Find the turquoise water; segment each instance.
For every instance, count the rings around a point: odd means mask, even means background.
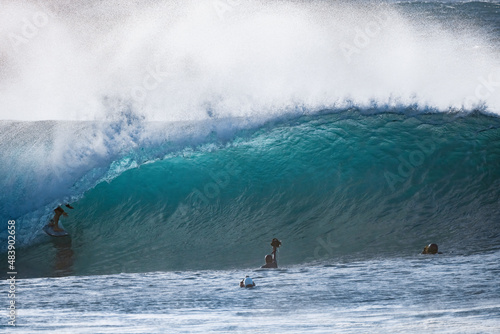
[[[216,133],[204,145],[170,154],[163,159],[129,169],[111,180],[97,185],[76,202],[70,217],[62,220],[70,234],[74,255],[70,273],[80,275],[169,270],[217,269],[244,266],[259,266],[272,238],[277,236],[286,243],[280,255],[282,263],[293,265],[338,256],[370,257],[374,254],[389,256],[414,253],[430,242],[435,242],[450,251],[466,254],[498,249],[499,243],[500,125],[498,118],[479,114],[463,115],[445,115],[364,114],[358,111],[345,111],[266,124],[262,128],[240,132],[230,142],[218,137]],[[33,245],[22,250],[18,264],[25,275],[56,275],[54,263],[56,248],[48,237],[39,231],[37,224],[25,226],[21,219],[17,238],[30,237]],[[129,154],[122,162],[132,159]]]

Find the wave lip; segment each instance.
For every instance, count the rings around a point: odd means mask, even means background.
[[[327,108],[368,107],[374,104],[406,107],[416,105],[444,111],[481,109],[498,114],[500,110],[500,67],[498,33],[497,5],[485,3],[478,7],[454,2],[455,9],[440,5],[416,4],[362,4],[311,2],[278,2],[251,1],[232,6],[223,15],[209,3],[190,1],[155,4],[124,4],[116,2],[97,2],[58,4],[39,6],[27,1],[8,3],[1,15],[2,47],[0,90],[0,102],[3,107],[2,119],[25,120],[117,120],[126,109],[147,121],[189,121],[213,118],[272,117],[300,106],[306,111]],[[41,17],[46,18],[43,25],[35,26]],[[31,36],[23,36],[31,29]]]

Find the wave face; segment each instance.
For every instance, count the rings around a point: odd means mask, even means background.
[[[210,142],[125,171],[110,181],[100,183],[73,204],[75,208],[63,222],[72,235],[72,252],[40,233],[41,221],[21,220],[20,224],[29,224],[29,228],[19,230],[20,235],[32,236],[32,245],[21,253],[19,263],[26,266],[25,273],[50,275],[54,267],[63,268],[69,253],[75,264],[70,267],[78,274],[93,274],[249,266],[258,266],[269,248],[268,241],[277,236],[285,242],[279,260],[287,265],[346,256],[396,256],[415,254],[428,242],[437,242],[445,252],[468,253],[496,249],[500,246],[499,222],[500,156],[500,122],[498,118],[479,114],[463,115],[434,114],[415,116],[387,113],[370,115],[351,110],[268,124],[257,129],[236,134],[234,140],[227,142],[214,136]],[[121,163],[115,163],[112,168],[122,170]]]
[[[500,69],[500,4],[496,2],[405,2],[255,1],[218,1],[113,2],[6,1],[0,13],[0,220],[15,219],[20,275],[98,274],[128,271],[171,270],[258,266],[273,236],[284,240],[280,262],[289,265],[343,256],[367,256],[413,254],[431,240],[454,252],[475,252],[498,248]],[[76,206],[64,223],[72,235],[71,240],[52,240],[41,232],[56,206],[69,202]],[[2,251],[6,250],[7,228],[1,224]]]

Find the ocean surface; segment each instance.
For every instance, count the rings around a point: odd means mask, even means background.
[[[381,332],[499,333],[500,320],[500,1],[247,1],[124,1],[4,1],[0,11],[0,223],[1,278],[8,278],[15,269],[16,328],[8,325],[9,317],[2,313],[0,325],[10,332],[111,333],[271,333],[338,333]],[[42,232],[57,206],[69,203],[74,207],[60,222],[71,236],[55,239]],[[279,270],[260,270],[273,238],[283,241],[278,253]],[[15,225],[15,263],[8,263],[9,237]],[[428,243],[437,243],[442,254],[420,255]],[[241,290],[238,282],[249,274],[258,286]],[[0,303],[5,310],[11,301],[6,284]]]
[[[452,333],[498,333],[500,326],[500,293],[498,285],[500,266],[498,259],[500,251],[463,256],[457,255],[428,256],[420,255],[357,261],[332,260],[331,264],[319,265],[303,264],[274,270],[238,269],[131,273],[53,278],[34,278],[20,281],[18,285],[20,298],[18,328],[11,332],[87,333],[267,333],[271,330],[282,333],[420,333],[427,332]],[[252,276],[257,287],[251,289],[239,288],[238,283],[243,274]]]

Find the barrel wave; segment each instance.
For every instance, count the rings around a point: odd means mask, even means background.
[[[70,217],[62,221],[71,235],[71,240],[51,239],[39,231],[43,220],[27,215],[20,220],[19,237],[30,241],[20,252],[19,263],[26,275],[84,274],[213,268],[254,267],[260,265],[273,237],[280,237],[284,243],[280,256],[281,265],[292,265],[315,261],[340,260],[345,257],[402,256],[416,254],[427,242],[436,242],[447,252],[467,254],[499,248],[500,124],[498,117],[481,114],[431,114],[371,113],[351,109],[340,112],[326,110],[317,115],[270,122],[256,128],[241,130],[228,139],[226,132],[211,131],[200,145],[175,149],[167,142],[154,147],[139,147],[117,161],[112,161],[105,178],[78,196]],[[139,156],[145,157],[169,150],[161,159],[139,160]],[[78,183],[89,182],[88,172]],[[48,215],[52,207],[47,205],[45,211]]]
[[[438,243],[442,252],[467,254],[500,248],[500,92],[500,6],[497,1],[244,1],[86,1],[82,2],[7,0],[0,16],[0,251],[7,254],[7,221],[15,220],[17,269],[20,277],[259,267],[275,236],[284,242],[279,254],[279,266],[375,257],[414,256],[429,242]],[[57,206],[70,203],[75,207],[62,222],[72,238],[50,238],[42,230]]]

